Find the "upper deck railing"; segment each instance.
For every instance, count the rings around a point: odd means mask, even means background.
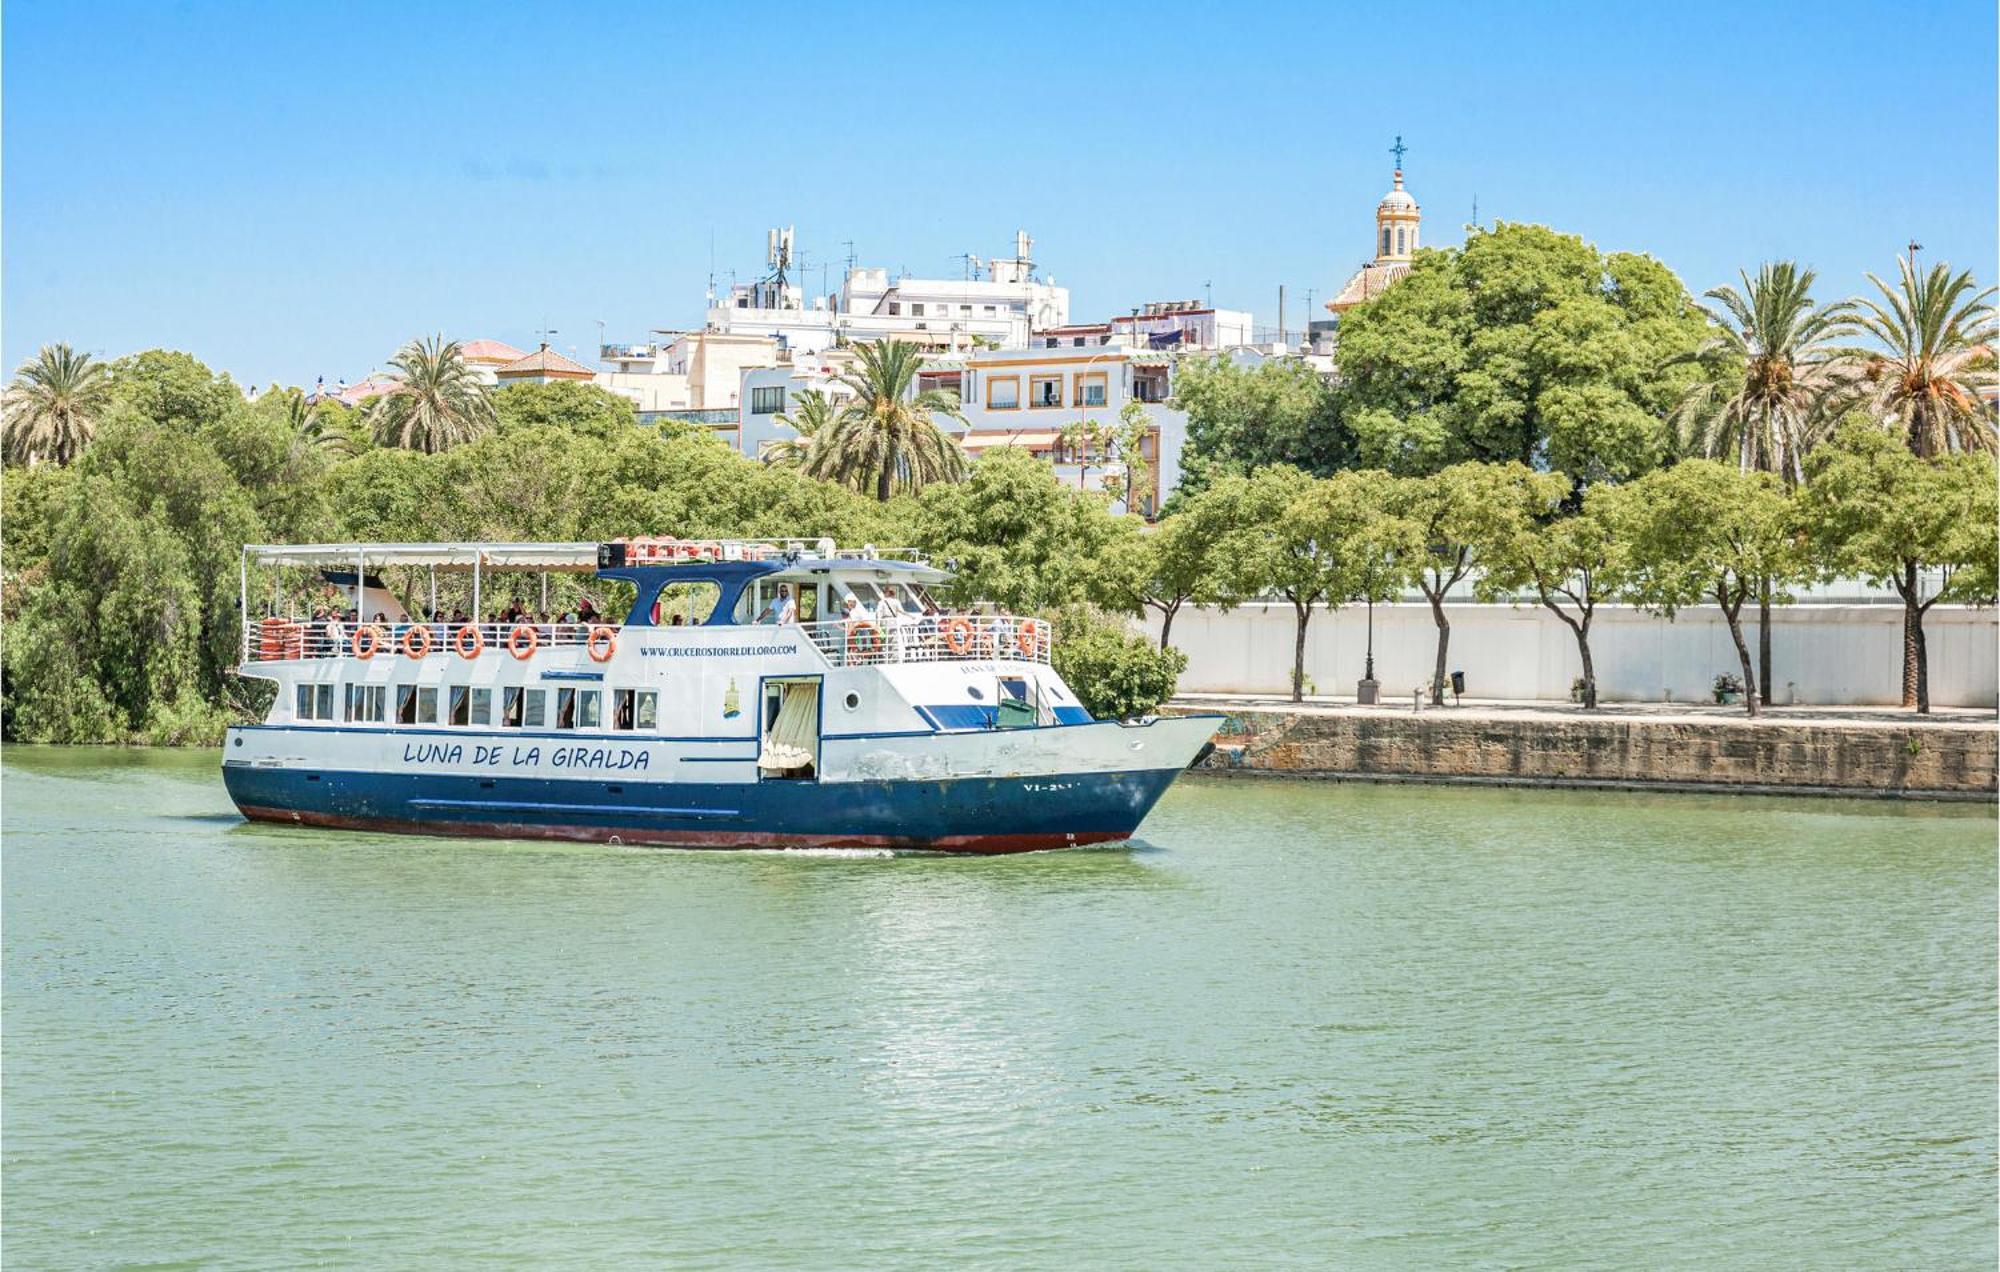
[[[241,656],[243,664],[346,657],[405,656],[416,660],[431,654],[453,654],[469,659],[494,650],[527,659],[543,648],[578,648],[608,654],[618,641],[640,631],[650,639],[707,643],[720,634],[800,632],[835,666],[873,666],[928,662],[1007,660],[1049,664],[1054,635],[1047,620],[1001,614],[872,616],[778,627],[763,625],[680,626],[629,628],[614,624],[547,623],[351,622],[262,618],[244,622]]]

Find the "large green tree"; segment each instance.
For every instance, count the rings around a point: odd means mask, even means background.
[[[497,417],[492,388],[480,380],[464,358],[460,345],[439,335],[410,342],[390,362],[400,386],[377,400],[370,406],[369,421],[379,445],[436,453],[475,439],[496,425]]]
[[[1494,541],[1507,527],[1532,517],[1561,497],[1567,485],[1559,475],[1538,473],[1519,463],[1494,464],[1466,461],[1425,477],[1398,478],[1387,493],[1394,512],[1414,528],[1411,550],[1401,559],[1402,575],[1421,590],[1431,608],[1437,635],[1431,691],[1432,704],[1443,705],[1451,628],[1445,605],[1451,593],[1478,566],[1481,545]]]
[[[1815,453],[1803,501],[1814,545],[1830,574],[1856,574],[1893,587],[1905,605],[1905,628],[1914,645],[1915,659],[1904,662],[1905,696],[1920,714],[1930,711],[1927,650],[1922,619],[1938,601],[1993,604],[1996,590],[1996,524],[2000,524],[1994,458],[1980,450],[1923,458],[1866,421],[1851,421]],[[1926,574],[1935,574],[1935,587],[1925,596]]]
[[[962,420],[957,396],[945,390],[915,390],[923,355],[919,346],[896,339],[857,345],[858,364],[839,379],[855,396],[840,411],[829,428],[816,435],[806,467],[809,474],[863,491],[872,486],[879,501],[887,502],[898,489],[914,493],[933,483],[957,481],[964,476],[966,464],[958,443],[937,425],[937,416]]]
[[[1343,383],[1343,423],[1352,431],[1362,463],[1418,475],[1468,460],[1512,461],[1562,470],[1582,482],[1630,478],[1659,464],[1671,451],[1664,416],[1702,372],[1682,361],[1709,334],[1707,321],[1677,278],[1650,256],[1600,252],[1580,239],[1537,226],[1502,223],[1490,231],[1473,231],[1463,248],[1419,253],[1407,277],[1342,317],[1337,356]]]
[[[1183,357],[1175,366],[1171,405],[1188,416],[1179,490],[1191,495],[1223,476],[1283,463],[1309,473],[1327,474],[1351,462],[1352,448],[1341,425],[1335,396],[1325,378],[1303,362],[1288,359],[1246,363],[1224,354]]]
[[[1115,568],[1140,532],[1136,520],[1112,515],[1103,496],[1063,487],[1049,465],[1017,447],[995,447],[973,464],[966,481],[928,488],[920,498],[915,543],[936,558],[957,562],[956,593],[964,599],[985,598],[1019,612],[1047,611],[1088,601],[1116,608],[1130,607],[1130,584]]]
[[[61,343],[41,347],[36,356],[22,363],[0,402],[6,463],[66,465],[78,457],[93,439],[98,421],[111,400],[113,389],[110,368],[88,355]]]
[[[1578,509],[1567,511],[1552,489],[1540,492],[1539,506],[1510,505],[1486,527],[1477,550],[1484,569],[1475,590],[1483,599],[1496,600],[1527,591],[1571,630],[1579,652],[1582,706],[1593,710],[1599,703],[1590,639],[1596,611],[1623,590],[1627,566],[1625,546],[1614,529],[1613,507],[1620,493],[1616,486],[1602,485],[1588,491]]]
[[[1742,615],[1747,601],[1806,576],[1810,562],[1803,545],[1797,508],[1774,475],[1709,460],[1691,460],[1649,474],[1615,492],[1613,517],[1616,531],[1626,546],[1626,596],[1637,605],[1672,618],[1679,609],[1710,601],[1722,612],[1740,661],[1748,715],[1760,714],[1759,675],[1743,630]]]

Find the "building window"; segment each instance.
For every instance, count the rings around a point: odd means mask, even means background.
[[[920,317],[925,315],[925,305],[919,301],[911,304],[911,316]]]
[[[1081,336],[1071,338],[1072,347],[1084,347],[1086,342],[1085,338]]]
[[[295,709],[295,719],[302,721],[322,720],[331,721],[334,717],[334,686],[330,684],[298,684],[296,688]]]
[[[972,306],[968,304],[963,304],[959,306],[959,313],[963,316],[970,316],[972,313]]]
[[[1030,405],[1032,409],[1046,409],[1060,407],[1062,394],[1062,377],[1058,375],[1030,376]]]
[[[785,403],[785,390],[781,385],[770,387],[754,387],[751,391],[751,413],[756,414],[774,414],[783,410]]]
[[[986,383],[986,405],[989,410],[1016,410],[1020,404],[1019,398],[1020,382],[1018,376],[988,376]]]
[[[987,315],[996,315],[998,311],[997,306],[988,304],[983,307],[983,312]]]
[[[1391,254],[1391,232],[1389,228],[1385,226],[1382,230],[1382,238],[1380,254],[1385,257]]]
[[[1398,255],[1406,254],[1406,230],[1399,227],[1396,232],[1397,251]]]
[[[901,312],[901,306],[899,302],[890,302],[888,306],[888,311],[891,316],[900,316]]]
[[[1075,378],[1075,406],[1087,408],[1106,406],[1108,398],[1107,377],[1105,373],[1078,374]]]

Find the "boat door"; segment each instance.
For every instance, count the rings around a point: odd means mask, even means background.
[[[818,781],[820,766],[821,728],[821,677],[764,678],[760,682],[758,767],[760,780]]]

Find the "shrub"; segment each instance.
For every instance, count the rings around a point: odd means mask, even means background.
[[[1132,632],[1124,622],[1087,606],[1074,606],[1061,611],[1056,620],[1056,639],[1053,656],[1054,667],[1093,716],[1103,719],[1127,719],[1147,714],[1172,696],[1188,656],[1178,649],[1159,649],[1146,637]]]

